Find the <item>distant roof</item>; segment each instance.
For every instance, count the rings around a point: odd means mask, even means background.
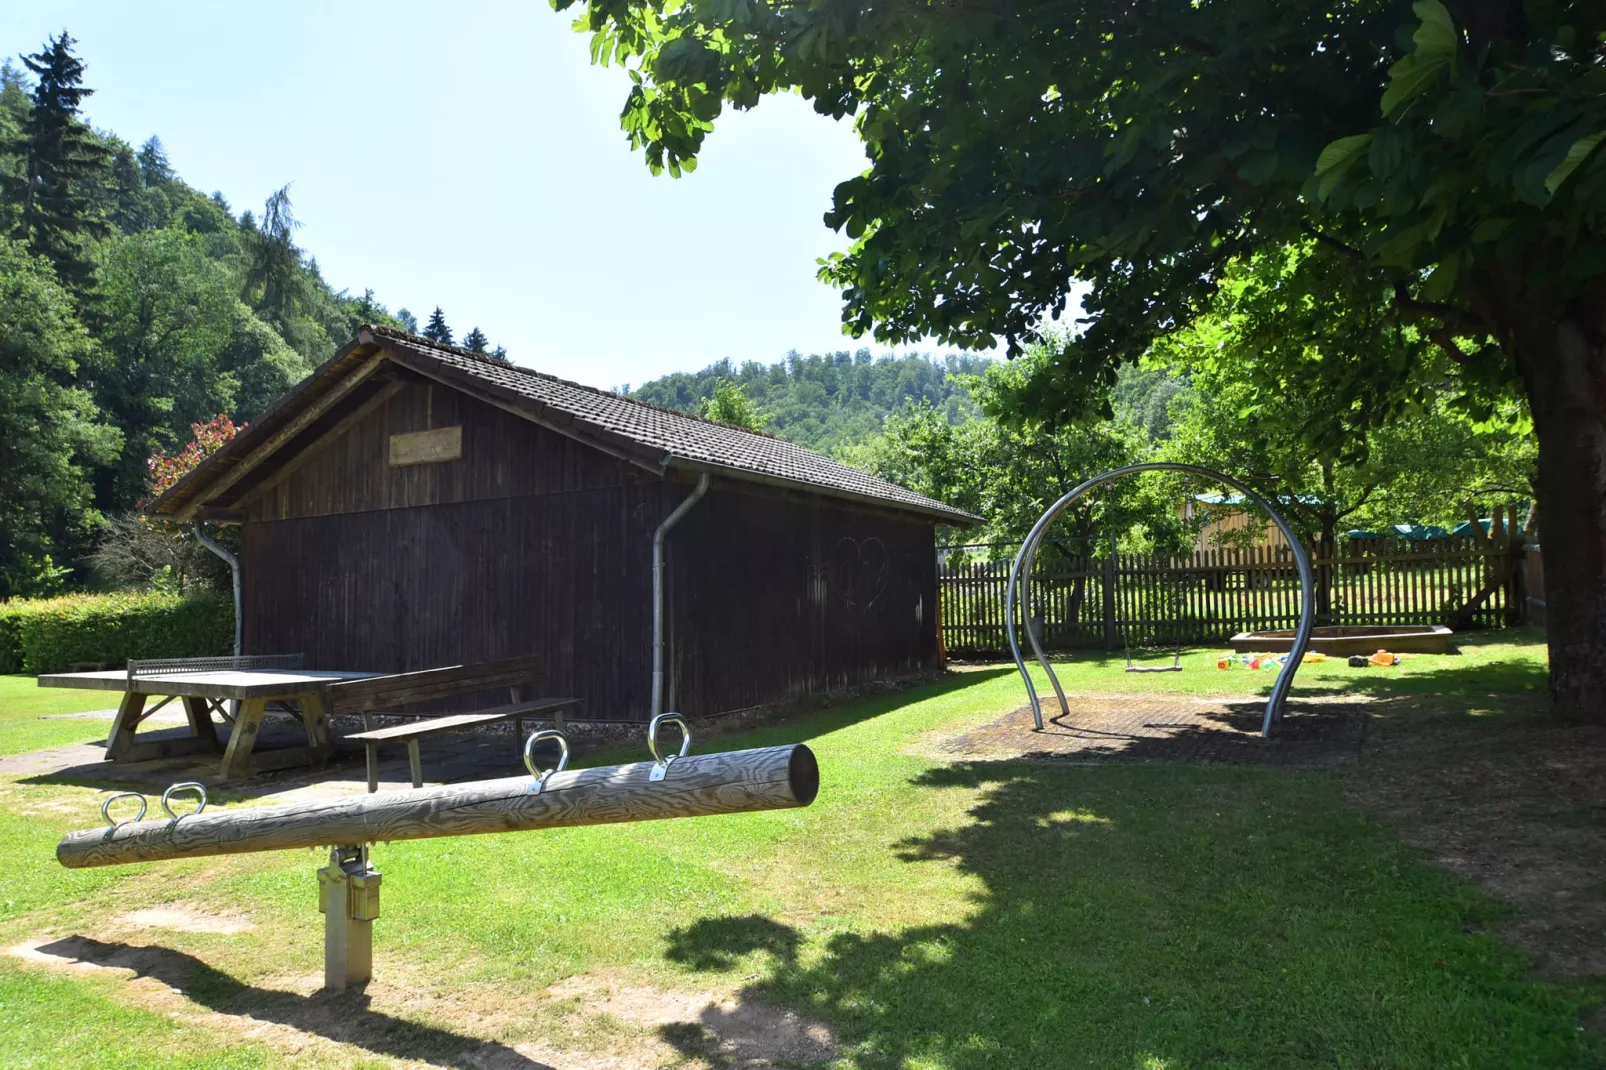
[[[188,518],[209,500],[209,492],[238,478],[234,470],[257,463],[261,455],[290,445],[299,423],[309,427],[308,412],[376,356],[516,411],[557,430],[657,472],[680,469],[794,489],[916,513],[939,522],[966,526],[981,523],[980,518],[776,437],[632,399],[384,327],[363,326],[354,340],[277,402],[231,442],[153,502],[152,511]]]
[[[1248,501],[1244,495],[1236,493],[1201,493],[1193,496],[1194,501],[1208,505],[1236,507],[1246,505]],[[1301,495],[1296,499],[1300,504],[1311,505],[1321,505],[1321,499],[1311,495]],[[1285,505],[1291,500],[1287,494],[1274,494],[1268,496],[1271,501]]]
[[[1425,525],[1409,523],[1399,523],[1383,528],[1380,532],[1354,528],[1345,534],[1348,539],[1356,540],[1386,537],[1418,541],[1442,540],[1454,534],[1437,525]]]

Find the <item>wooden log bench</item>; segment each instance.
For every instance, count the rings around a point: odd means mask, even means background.
[[[558,724],[562,724],[562,710],[579,704],[582,700],[574,698],[550,698],[529,701],[467,713],[449,715],[350,734],[345,739],[360,741],[365,744],[368,791],[372,794],[378,790],[378,749],[382,743],[403,741],[407,744],[412,785],[421,789],[423,782],[419,740],[425,736],[467,729],[510,719],[514,721],[516,738],[524,740],[523,717],[550,713]]]
[[[523,698],[523,691],[540,681],[540,659],[532,655],[476,664],[461,665],[341,682],[327,687],[326,704],[330,716],[361,715],[365,731],[344,737],[365,743],[369,792],[377,791],[378,748],[383,742],[407,742],[414,788],[422,786],[418,740],[423,736],[466,729],[503,720],[513,720],[521,737],[524,718],[548,713],[561,729],[565,710],[581,703],[575,698]],[[503,689],[508,692],[509,704],[450,714],[416,713],[397,708],[421,703],[446,701]],[[422,718],[414,723],[375,729],[372,719],[377,716]]]

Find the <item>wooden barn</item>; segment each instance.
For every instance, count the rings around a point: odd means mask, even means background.
[[[356,339],[154,503],[154,511],[179,519],[240,525],[244,653],[304,653],[309,667],[395,672],[532,654],[544,662],[544,690],[583,697],[586,720],[644,719],[651,710],[655,648],[661,652],[662,707],[697,717],[934,668],[940,661],[934,526],[977,522],[973,516],[778,439],[639,402],[388,329],[365,326]],[[661,542],[662,629],[654,632],[654,536]]]

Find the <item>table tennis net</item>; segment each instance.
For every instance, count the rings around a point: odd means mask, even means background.
[[[140,677],[164,676],[237,670],[299,669],[304,666],[305,654],[284,654],[280,655],[240,655],[205,657],[150,659],[130,659],[127,663],[127,674],[130,681]]]

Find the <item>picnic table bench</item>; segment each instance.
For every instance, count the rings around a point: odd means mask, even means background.
[[[407,744],[412,785],[415,789],[422,787],[423,782],[419,740],[424,736],[472,728],[511,719],[515,722],[516,737],[523,739],[523,717],[551,712],[560,728],[563,723],[562,710],[582,702],[575,698],[548,698],[513,704],[467,713],[449,715],[350,734],[345,739],[363,742],[365,746],[368,790],[371,794],[378,791],[378,748],[382,743],[403,741]]]
[[[225,780],[301,765],[321,765],[336,755],[329,719],[338,715],[361,715],[365,731],[344,737],[365,743],[369,788],[376,790],[377,745],[389,741],[407,741],[415,788],[422,785],[418,737],[511,719],[522,736],[523,717],[550,714],[561,728],[565,709],[581,704],[578,698],[522,698],[522,690],[540,680],[539,658],[529,656],[397,674],[303,669],[301,655],[239,655],[230,657],[133,660],[125,670],[41,675],[38,686],[83,688],[124,692],[107,741],[106,759],[126,762],[222,751],[218,778]],[[264,751],[254,749],[269,705],[277,705],[293,714],[305,728],[308,745]],[[136,740],[138,727],[174,696],[183,701],[191,734],[179,739]],[[506,689],[510,703],[446,716],[397,709],[415,703],[455,700]],[[223,708],[225,702],[239,702],[226,749],[219,740],[210,715],[216,711],[231,720]],[[374,729],[374,716],[423,718],[415,723]],[[170,698],[153,706],[146,703],[158,695]]]
[[[581,703],[582,699],[567,697],[521,698],[522,690],[540,679],[540,659],[531,655],[478,664],[454,666],[331,684],[326,692],[331,715],[361,715],[365,730],[343,738],[365,744],[368,791],[377,792],[379,747],[386,742],[406,742],[413,787],[423,787],[419,739],[429,735],[462,730],[511,719],[519,736],[523,736],[523,718],[550,713],[560,729],[564,723],[563,711]],[[506,688],[512,701],[503,705],[450,714],[409,713],[395,707],[454,699]],[[421,718],[412,723],[375,728],[372,721],[377,716]]]

